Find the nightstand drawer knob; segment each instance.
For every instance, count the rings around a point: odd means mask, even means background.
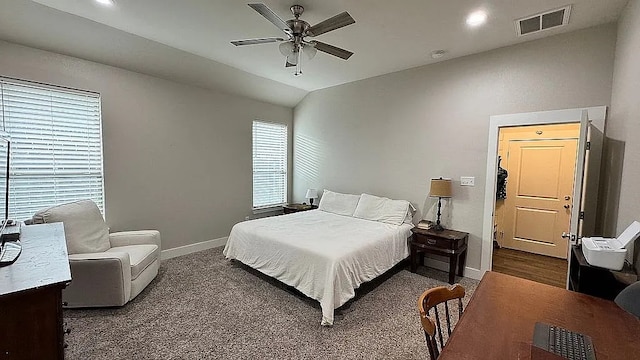
[[[431,245],[435,245],[437,242],[436,240],[432,239],[427,239],[427,244]]]

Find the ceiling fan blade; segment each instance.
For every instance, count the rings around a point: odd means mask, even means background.
[[[321,22],[315,25],[308,29],[308,36],[317,36],[324,33],[355,23],[355,21],[348,12],[344,12]]]
[[[343,59],[346,60],[350,58],[354,53],[344,49],[343,49],[318,41],[314,41],[313,43],[316,49],[318,50]]]
[[[289,34],[292,32],[284,20],[283,20],[268,7],[265,4],[259,3],[248,4],[248,5],[285,33]]]
[[[250,39],[231,41],[232,44],[236,46],[249,45],[258,44],[271,43],[275,42],[284,41],[284,39],[282,38],[275,37],[272,37],[268,38],[262,38]]]

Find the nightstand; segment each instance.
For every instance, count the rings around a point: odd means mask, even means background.
[[[315,209],[317,209],[317,206],[305,204],[287,204],[283,206],[284,215],[285,214],[293,213],[297,212],[310,210]]]
[[[409,243],[410,247],[411,272],[416,272],[418,261],[418,257],[420,257],[421,263],[424,264],[424,254],[427,253],[445,256],[449,257],[449,283],[454,284],[457,266],[458,276],[463,276],[463,272],[465,264],[468,239],[468,233],[446,229],[442,231],[438,231],[423,229],[416,227],[412,229],[412,236]]]

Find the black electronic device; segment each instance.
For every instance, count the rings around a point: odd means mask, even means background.
[[[534,329],[533,346],[568,359],[577,360],[596,360],[595,353],[591,338],[587,335],[571,331],[561,327],[544,323],[537,322]]]

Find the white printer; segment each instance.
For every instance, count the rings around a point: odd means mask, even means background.
[[[604,238],[600,237],[582,238],[582,250],[587,262],[591,265],[618,271],[622,270],[627,252],[626,247],[640,236],[640,222],[635,221],[616,238]]]

